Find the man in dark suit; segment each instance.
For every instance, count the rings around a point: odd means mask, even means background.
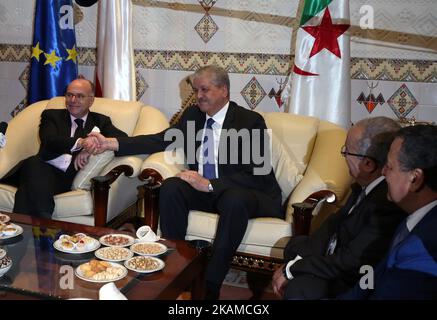
[[[352,187],[352,193],[345,205],[338,213],[332,215],[310,236],[298,236],[291,238],[284,251],[285,264],[274,272],[272,285],[276,294],[285,299],[318,299],[334,297],[339,293],[347,290],[353,286],[360,277],[359,269],[363,265],[376,265],[388,249],[391,237],[400,221],[405,217],[405,213],[386,199],[387,185],[381,172],[386,160],[387,153],[395,132],[401,127],[394,120],[383,117],[376,117],[362,120],[358,122],[349,130],[345,144],[340,152],[346,159],[350,174],[356,180]]]
[[[207,291],[207,299],[218,299],[221,285],[229,269],[230,262],[244,235],[249,219],[262,216],[279,217],[283,218],[284,213],[281,209],[281,192],[270,165],[268,142],[263,140],[269,136],[265,133],[266,125],[262,116],[229,101],[229,91],[230,87],[228,74],[222,69],[214,66],[207,66],[196,71],[192,79],[192,83],[198,105],[186,109],[178,123],[163,132],[154,135],[138,136],[129,138],[105,139],[99,134],[91,134],[98,137],[102,150],[109,149],[118,151],[121,155],[156,152],[179,147],[183,148],[190,169],[164,181],[160,191],[160,227],[164,238],[184,239],[186,234],[189,210],[202,210],[219,214],[219,221],[213,245],[212,254],[206,271]],[[197,159],[196,150],[200,151]]]
[[[339,297],[345,299],[437,299],[437,146],[437,127],[432,125],[420,125],[401,129],[392,144],[388,156],[388,160],[383,172],[388,184],[388,198],[397,204],[408,213],[407,217],[400,225],[393,238],[390,249],[385,259],[379,264],[374,273],[374,288],[362,288],[358,283],[352,290]]]
[[[69,84],[66,91],[66,109],[47,109],[42,112],[39,133],[41,143],[39,153],[22,161],[9,172],[2,181],[6,183],[14,185],[18,188],[15,195],[14,212],[32,215],[50,219],[54,210],[54,195],[71,190],[71,186],[77,171],[85,165],[95,145],[95,139],[86,135],[93,130],[98,130],[107,136],[120,137],[127,136],[124,132],[116,128],[108,117],[101,114],[88,111],[94,101],[94,84],[86,79],[76,79]],[[86,147],[90,152],[81,149]]]

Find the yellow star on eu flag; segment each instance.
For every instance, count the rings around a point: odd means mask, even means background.
[[[31,58],[34,57],[39,61],[39,57],[43,52],[44,51],[39,48],[39,41],[34,48],[33,46],[32,49],[32,54]]]
[[[61,59],[60,57],[56,56],[56,54],[55,50],[51,50],[53,51],[49,54],[45,53],[44,54],[46,58],[46,60],[44,64],[44,65],[49,64],[54,68],[56,67],[56,63]]]
[[[77,53],[76,48],[74,45],[72,49],[66,49],[66,50],[68,53],[68,58],[67,56],[66,61],[71,60],[73,60],[74,63],[77,63]]]

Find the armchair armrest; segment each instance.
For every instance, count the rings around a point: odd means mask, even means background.
[[[132,166],[124,164],[125,165],[119,165],[110,170],[106,175],[102,176],[97,176],[91,179],[92,181],[92,189],[91,189],[93,196],[94,208],[94,212],[95,226],[105,226],[107,221],[108,199],[108,195],[111,184],[123,173],[127,176],[131,176],[134,172],[134,168]]]
[[[102,176],[108,174],[113,170],[121,166],[129,166],[132,170],[132,174],[126,176],[135,177],[137,177],[140,173],[142,164],[146,155],[134,155],[136,156],[131,156],[115,157],[111,162],[107,164],[101,172]],[[118,170],[119,169],[115,170],[117,172]]]
[[[183,155],[179,152],[175,151],[165,151],[151,154],[143,163],[141,167],[141,180],[148,178],[146,172],[152,172],[152,170],[159,174],[162,178],[162,180],[174,176],[186,168]]]
[[[333,203],[336,201],[336,196],[334,192],[327,190],[321,190],[313,193],[309,196],[302,202],[298,203],[293,203],[292,206],[294,210],[293,215],[293,235],[308,235],[310,230],[311,222],[314,212],[317,212],[320,208],[320,207],[324,202]]]
[[[159,187],[164,179],[174,176],[185,168],[183,155],[179,152],[175,151],[165,151],[152,154],[143,162],[141,172],[138,177],[140,180],[145,182],[145,185],[139,187],[139,199],[143,198],[144,218],[144,224],[149,225],[154,232],[157,232],[159,215],[158,207],[159,193]]]

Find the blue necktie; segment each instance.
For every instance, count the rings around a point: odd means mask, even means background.
[[[205,133],[203,143],[203,176],[208,179],[212,179],[216,178],[215,168],[214,147],[214,140],[212,126],[215,122],[211,117],[207,121]]]
[[[401,242],[407,237],[410,231],[408,230],[407,225],[405,220],[398,228],[396,233],[395,234],[393,241],[391,245],[390,251],[392,250]]]

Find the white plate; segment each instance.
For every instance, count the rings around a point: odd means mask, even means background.
[[[102,245],[109,246],[113,246],[124,247],[131,246],[134,242],[135,241],[133,237],[128,235],[122,234],[110,234],[100,237],[99,241]],[[126,239],[127,241],[126,243],[122,244],[113,244],[109,243],[106,241],[107,237],[121,237]]]
[[[136,256],[124,262],[124,266],[128,269],[139,273],[150,273],[155,272],[161,270],[165,267],[165,262],[160,259],[155,257],[143,256]],[[148,259],[156,261],[158,264],[156,268],[152,269],[146,269],[148,270],[141,269],[137,269],[132,266],[129,265],[131,261],[137,260],[141,260],[144,259]]]
[[[129,259],[133,257],[134,253],[128,249],[123,247],[116,247],[112,246],[114,247],[107,247],[101,248],[95,252],[95,256],[100,259],[103,260],[113,262],[118,262],[123,261]],[[124,252],[125,252],[125,257],[121,259],[110,259],[105,257],[103,253],[105,252],[115,250],[113,249],[118,249]]]
[[[6,222],[10,221],[10,217],[7,215],[0,213],[0,222],[6,223]]]
[[[131,251],[139,255],[148,256],[158,256],[167,252],[168,248],[163,244],[155,242],[139,242],[134,244],[130,247],[130,249]],[[141,246],[158,246],[160,249],[160,251],[156,253],[148,253],[140,251],[139,248]]]
[[[2,240],[12,238],[21,235],[23,232],[23,228],[21,226],[11,223],[10,222],[9,226],[14,227],[18,230],[13,234],[11,235],[6,235],[0,232],[0,240]]]
[[[100,246],[100,244],[96,239],[92,238],[91,237],[92,241],[87,249],[81,250],[77,249],[76,247],[71,249],[66,249],[61,246],[62,241],[59,239],[55,241],[53,245],[56,250],[66,253],[75,254],[81,254],[91,252],[99,248]]]
[[[115,278],[102,280],[96,280],[85,277],[85,276],[81,270],[80,271],[80,266],[76,268],[75,272],[76,276],[83,280],[90,282],[99,283],[113,282],[116,281],[123,279],[128,273],[127,269],[123,266],[117,263],[111,262],[107,262],[109,263],[114,267],[121,268],[122,272],[123,273],[119,276]]]

